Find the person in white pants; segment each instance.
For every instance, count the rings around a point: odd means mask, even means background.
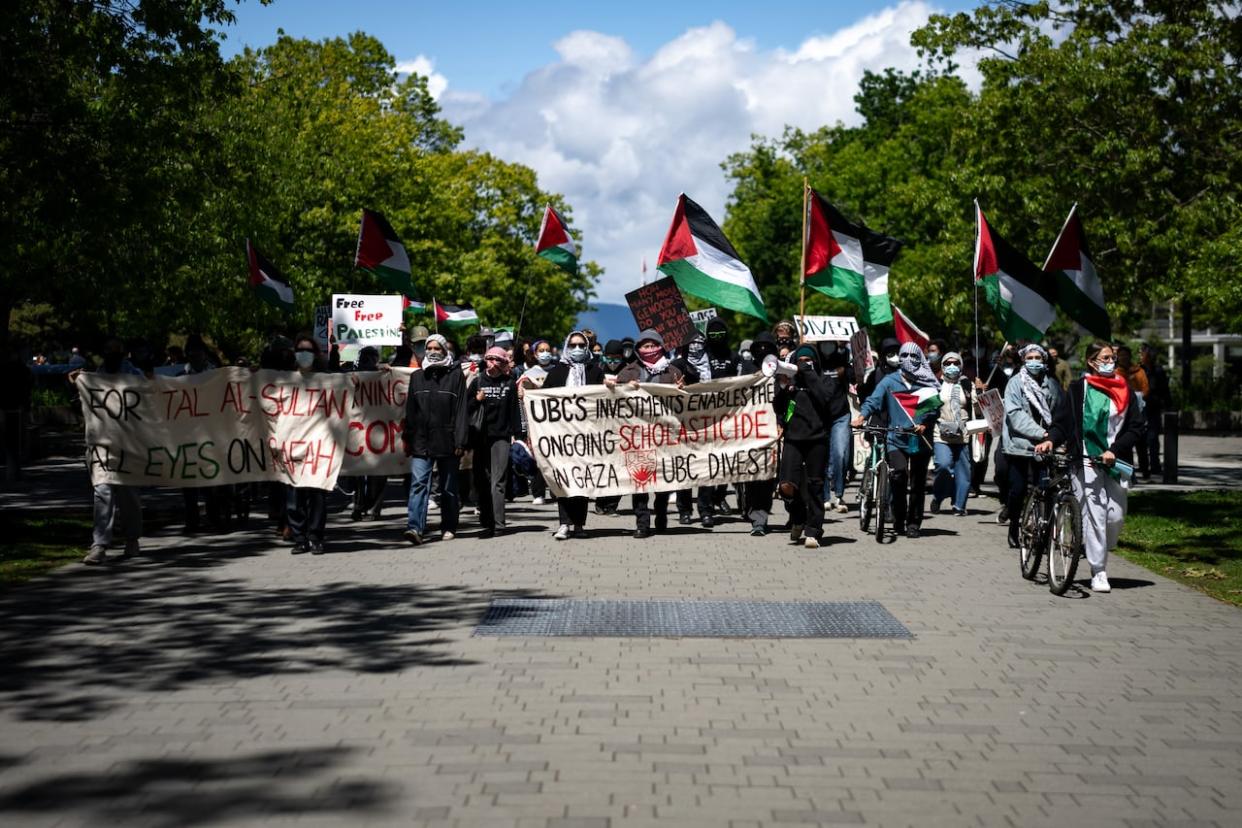
[[[1065,446],[1071,460],[1076,461],[1072,479],[1073,490],[1081,505],[1084,552],[1092,571],[1091,589],[1096,592],[1111,591],[1106,571],[1109,552],[1116,547],[1125,518],[1129,479],[1126,464],[1118,464],[1117,455],[1133,448],[1143,435],[1144,418],[1141,406],[1123,377],[1117,376],[1115,351],[1108,343],[1096,342],[1088,347],[1086,357],[1089,372],[1082,380],[1072,383],[1067,393],[1061,396],[1054,411],[1048,439],[1036,446],[1036,452],[1045,453],[1057,446]]]

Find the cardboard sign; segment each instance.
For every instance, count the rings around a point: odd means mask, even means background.
[[[824,341],[849,341],[852,335],[859,329],[855,318],[843,316],[795,316],[793,318],[799,328],[803,341],[813,342]]]
[[[1004,415],[1004,402],[998,389],[989,389],[979,397],[979,404],[995,438],[999,439],[1002,434]]]
[[[665,277],[624,295],[639,329],[652,328],[659,332],[664,340],[666,350],[672,350],[687,341],[697,330],[690,316],[681,293],[672,277]]]
[[[329,334],[332,316],[332,305],[327,305],[316,306],[314,316],[313,337],[318,344],[322,352],[326,352],[329,344]]]
[[[402,301],[400,295],[371,295],[333,294],[332,299],[332,333],[337,344],[376,345],[401,345]]]
[[[532,453],[550,488],[558,496],[604,496],[667,491],[775,478],[777,471],[779,426],[773,406],[774,384],[769,377],[750,376],[702,382],[679,389],[674,385],[644,384],[639,388],[592,386],[526,391],[523,400]]]
[[[865,329],[859,329],[850,338],[849,342],[851,354],[851,364],[853,372],[853,382],[857,385],[862,385],[867,377],[875,368],[875,361],[872,355],[869,337]]]

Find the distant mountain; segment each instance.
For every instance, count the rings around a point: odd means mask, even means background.
[[[618,304],[597,304],[593,310],[582,313],[578,318],[576,325],[577,329],[588,328],[596,332],[598,338],[601,343],[611,339],[620,339],[637,336],[638,331],[628,305]]]

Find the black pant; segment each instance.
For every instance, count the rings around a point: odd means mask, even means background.
[[[480,526],[489,530],[505,526],[505,500],[509,471],[509,449],[512,439],[507,436],[479,438],[473,445],[472,472],[472,481],[476,497]]]
[[[1160,440],[1162,411],[1155,411],[1149,406],[1145,414],[1148,417],[1144,436],[1139,442],[1139,472],[1145,477],[1151,474],[1162,474],[1162,465],[1160,453]]]
[[[352,507],[353,512],[360,515],[369,512],[376,520],[381,516],[385,492],[387,477],[380,475],[367,476],[354,478],[354,491]]]
[[[821,538],[824,517],[823,506],[824,477],[828,454],[828,439],[823,440],[799,441],[785,440],[781,458],[780,481],[794,483],[798,489],[797,495],[787,501],[791,523],[803,526],[803,536]]]
[[[558,512],[560,523],[574,527],[581,527],[585,525],[589,503],[588,497],[557,497]]]
[[[994,481],[998,489],[998,498],[1001,504],[1008,504],[1010,487],[1009,464],[1010,457],[1003,452],[1003,440],[998,440],[994,460],[995,474]]]
[[[670,492],[658,492],[653,495],[643,494],[635,494],[631,497],[636,521],[636,528],[640,530],[649,530],[651,526],[651,518],[650,499],[654,497],[655,524],[657,531],[662,531],[667,528],[667,515]]]
[[[316,488],[287,486],[287,514],[288,524],[295,542],[323,543],[326,523],[326,491]]]
[[[676,491],[676,502],[679,515],[689,516],[693,514],[696,502],[700,518],[713,514],[714,510],[712,487],[701,487],[697,489],[685,489]]]
[[[924,506],[927,472],[932,455],[930,451],[921,450],[913,454],[908,454],[903,451],[890,449],[887,453],[890,472],[889,477],[894,531],[900,532],[909,526],[920,526],[924,516]]]
[[[1047,476],[1047,468],[1045,463],[1036,463],[1032,457],[1013,455],[1008,455],[1008,497],[1005,503],[1008,510],[1011,530],[1018,527],[1030,482],[1042,480]]]
[[[774,497],[774,481],[770,480],[748,482],[744,484],[744,490],[745,510],[742,515],[751,522],[752,528],[766,528],[769,516],[772,510]]]

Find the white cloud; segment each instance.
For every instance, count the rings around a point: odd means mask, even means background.
[[[864,70],[915,69],[919,63],[908,38],[936,9],[922,0],[905,0],[833,33],[811,37],[792,50],[760,50],[721,21],[688,30],[647,57],[638,56],[623,39],[589,30],[569,33],[554,44],[559,59],[529,73],[515,90],[496,100],[451,89],[440,98],[447,117],[465,127],[466,143],[535,168],[542,187],[565,194],[573,210],[572,228],[583,243],[585,256],[601,263],[607,271],[598,287],[599,301],[617,302],[638,284],[642,256],[653,269],[678,193],[684,191],[721,221],[729,186],[719,165],[728,155],[748,147],[753,133],[777,136],[786,124],[809,129],[839,121],[849,124],[858,122],[852,99]]]
[[[429,92],[434,99],[439,100],[448,86],[448,81],[445,75],[435,72],[434,60],[421,54],[411,60],[399,61],[396,65],[396,71],[400,74],[406,74],[415,73],[427,78]]]

